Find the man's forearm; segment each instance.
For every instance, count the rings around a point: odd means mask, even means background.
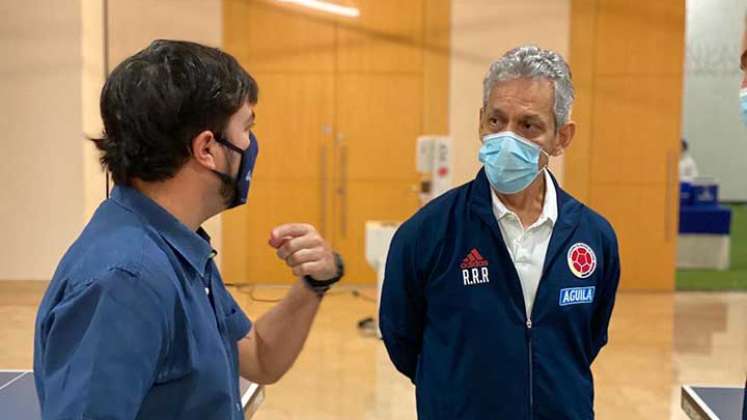
[[[241,375],[254,382],[265,384],[276,382],[288,371],[295,361],[303,347],[320,304],[321,299],[301,281],[297,281],[292,287],[284,299],[255,322],[248,336],[239,342],[240,358],[240,371]]]

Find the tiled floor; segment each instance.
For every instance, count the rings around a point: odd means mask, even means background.
[[[743,385],[747,371],[747,293],[619,293],[610,334],[610,343],[595,362],[596,400],[597,418],[602,420],[631,419],[686,419],[679,407],[679,388],[683,383]],[[303,353],[291,372],[277,384],[268,388],[266,400],[255,420],[313,419],[393,419],[400,420],[415,419],[413,388],[409,381],[397,373],[391,365],[381,341],[357,330],[357,321],[375,314],[376,304],[369,298],[375,296],[375,289],[361,289],[364,298],[354,296],[349,292],[339,292],[326,298]],[[0,282],[0,337],[4,338],[0,351],[0,368],[30,368],[32,364],[32,343],[35,309],[46,284],[31,282]],[[247,292],[234,289],[234,295],[252,317],[257,317],[273,305],[254,301]],[[259,288],[253,292],[257,299],[281,298],[285,289]]]

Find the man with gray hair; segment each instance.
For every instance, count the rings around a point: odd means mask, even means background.
[[[484,167],[472,181],[437,198],[401,226],[391,243],[381,301],[380,328],[393,365],[416,384],[418,417],[425,420],[452,419],[594,419],[591,364],[607,340],[607,330],[621,273],[615,231],[604,218],[562,191],[547,167],[550,156],[558,156],[572,143],[576,124],[570,119],[574,90],[568,65],[559,54],[533,46],[523,46],[510,51],[491,65],[485,79],[479,132],[482,143],[479,158]]]

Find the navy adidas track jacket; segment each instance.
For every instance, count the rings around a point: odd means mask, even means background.
[[[531,317],[526,316],[520,281],[502,237],[493,211],[489,183],[482,169],[474,181],[450,191],[427,205],[399,228],[391,244],[387,262],[380,309],[380,326],[387,350],[396,368],[416,384],[418,419],[532,420],[593,419],[593,381],[590,365],[607,341],[607,331],[620,275],[619,257],[615,233],[607,221],[557,187],[558,219],[552,234]]]

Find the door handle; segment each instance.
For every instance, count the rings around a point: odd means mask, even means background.
[[[339,147],[340,157],[339,161],[340,163],[339,171],[340,175],[340,183],[338,186],[337,192],[340,199],[340,206],[341,212],[339,220],[340,224],[340,234],[343,239],[347,238],[348,216],[348,193],[347,189],[348,177],[348,150],[344,135],[338,134],[337,139],[337,143]]]
[[[320,155],[319,159],[320,167],[320,180],[319,178],[320,186],[320,212],[321,210],[320,219],[320,230],[325,237],[327,237],[327,171],[327,148],[325,144],[320,145]]]

